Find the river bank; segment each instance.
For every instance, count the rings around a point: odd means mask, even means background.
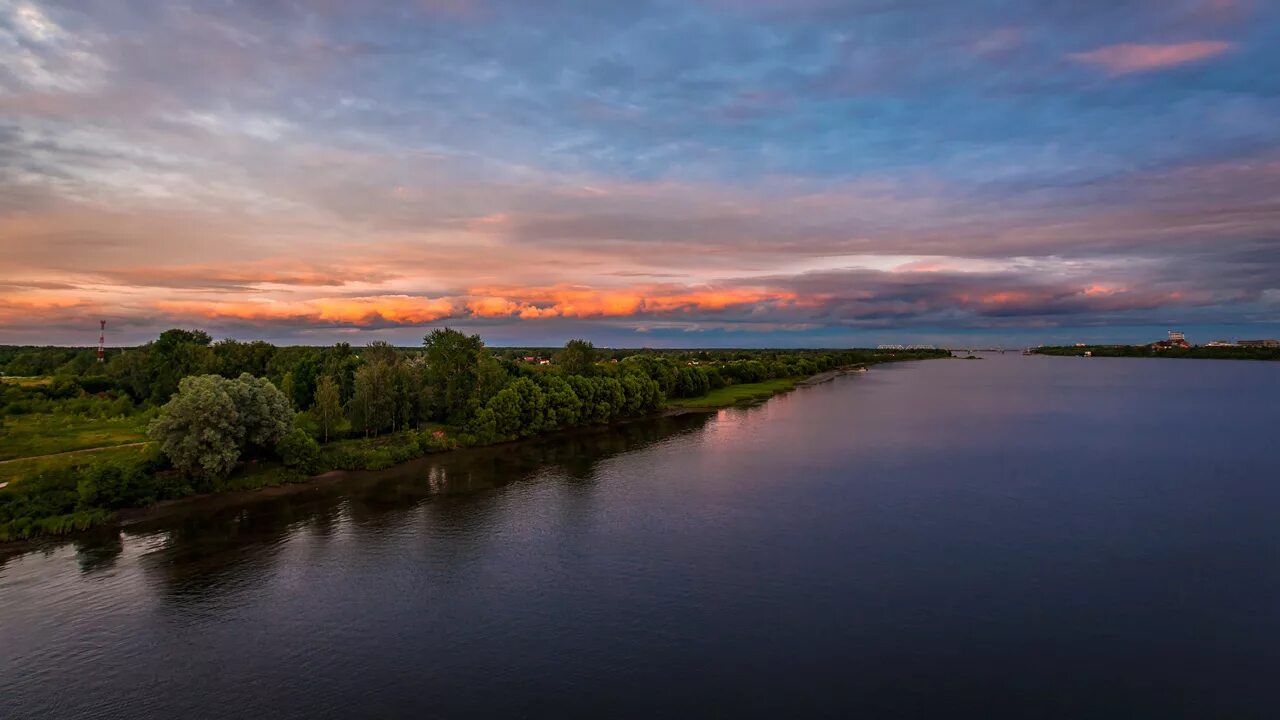
[[[518,440],[506,440],[495,443],[474,443],[466,435],[448,430],[407,430],[378,437],[341,440],[322,445],[318,472],[302,472],[273,461],[253,461],[243,465],[211,492],[201,492],[145,505],[86,515],[67,516],[53,529],[38,533],[32,537],[0,541],[0,551],[35,546],[47,538],[107,530],[153,520],[176,510],[211,503],[222,497],[227,502],[243,502],[245,497],[256,493],[271,497],[303,491],[319,483],[354,472],[379,471],[430,456],[543,441],[550,437],[604,431],[612,427],[657,418],[711,412],[726,407],[756,404],[793,389],[828,382],[840,376],[865,371],[867,365],[859,364],[834,369],[806,377],[781,378],[755,383],[742,383],[713,391],[704,396],[670,401],[656,413],[618,419],[601,425],[573,427]],[[162,471],[156,477],[174,475],[173,471]]]

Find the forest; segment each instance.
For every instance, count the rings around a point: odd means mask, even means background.
[[[698,398],[732,387],[744,398],[789,387],[784,381],[857,364],[946,356],[945,351],[796,350],[601,350],[584,340],[571,340],[562,348],[488,348],[479,336],[445,328],[430,331],[420,347],[403,348],[376,341],[364,346],[276,346],[263,341],[214,340],[201,330],[171,329],[144,346],[109,349],[100,363],[93,348],[3,346],[0,356],[0,541],[69,532],[108,522],[116,511],[197,494],[296,482],[331,469],[380,469],[432,452],[505,441],[650,414],[670,405],[698,406]]]

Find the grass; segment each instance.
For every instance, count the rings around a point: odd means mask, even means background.
[[[39,387],[49,385],[52,381],[52,376],[5,376],[0,378],[0,382],[8,383],[22,387]]]
[[[70,451],[117,446],[146,440],[144,419],[136,416],[105,419],[93,419],[75,415],[41,413],[5,417],[5,432],[0,438],[0,461],[34,457]]]
[[[754,402],[769,398],[776,394],[790,390],[803,378],[780,378],[757,383],[748,383],[733,385],[712,391],[701,397],[673,399],[667,401],[667,407],[692,408],[718,408]]]
[[[91,452],[79,452],[27,458],[0,464],[0,482],[12,482],[25,477],[31,477],[40,473],[101,460],[122,460],[126,461],[137,460],[147,450],[147,446],[129,446],[127,447],[111,447]]]

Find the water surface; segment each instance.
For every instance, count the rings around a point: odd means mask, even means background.
[[[298,495],[222,500],[140,526],[0,559],[0,718],[224,718],[629,716],[1132,717],[1277,717],[1280,661],[1280,364],[1216,361],[990,356],[981,361],[935,361],[889,366],[782,396],[756,408],[643,422],[565,437],[445,456],[309,487]]]

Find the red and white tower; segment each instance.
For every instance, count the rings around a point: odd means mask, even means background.
[[[100,320],[100,335],[97,353],[97,362],[102,363],[105,361],[105,330],[106,320]]]

